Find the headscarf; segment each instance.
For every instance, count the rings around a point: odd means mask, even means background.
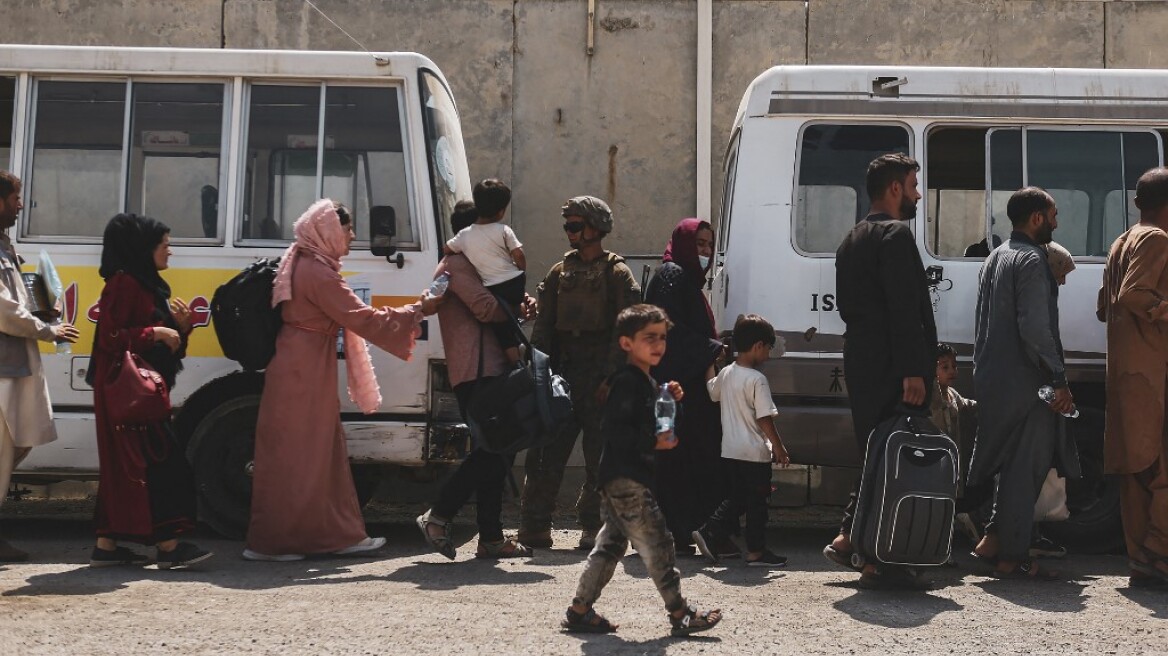
[[[1072,272],[1076,267],[1075,263],[1071,254],[1067,249],[1056,242],[1051,242],[1044,247],[1047,252],[1048,260],[1052,273],[1056,280]]]
[[[704,269],[700,264],[697,246],[697,233],[703,229],[712,231],[711,225],[707,222],[698,218],[687,218],[680,221],[673,232],[670,240],[666,247],[662,258],[663,262],[671,262],[681,267],[688,278],[701,290],[705,283],[705,276],[712,264],[713,257]],[[704,294],[699,294],[702,299],[711,327],[716,326],[712,310]]]
[[[178,326],[169,305],[171,290],[168,284],[162,277],[154,261],[154,252],[170,230],[167,225],[152,218],[131,214],[117,214],[109,221],[104,231],[99,274],[106,282],[119,272],[129,275],[154,297],[153,323],[177,330]],[[142,356],[163,377],[169,388],[173,388],[178,374],[183,369],[181,360],[162,342],[157,342]],[[97,337],[95,333],[95,353]]]
[[[295,242],[286,250],[281,260],[274,283],[272,297],[273,307],[293,297],[292,279],[296,265],[300,256],[309,256],[339,272],[341,268],[341,260],[348,246],[346,228],[342,226],[332,200],[322,199],[314,203],[297,220],[294,225]],[[350,399],[366,414],[372,414],[379,408],[382,399],[366,341],[351,330],[344,330],[344,348],[347,365],[347,386]]]
[[[711,226],[708,222],[697,218],[687,218],[679,222],[672,234],[671,241],[667,244],[663,257],[663,262],[673,262],[682,268],[691,279],[700,286],[704,285],[706,276],[711,264],[703,268],[700,264],[697,246],[697,233],[703,229],[712,231]]]

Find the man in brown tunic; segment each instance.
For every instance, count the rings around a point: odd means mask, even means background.
[[[1121,508],[1130,568],[1130,585],[1168,588],[1168,440],[1165,429],[1165,412],[1168,377],[1168,232],[1168,168],[1156,168],[1145,173],[1137,182],[1135,204],[1140,211],[1140,222],[1121,235],[1110,248],[1098,302],[1098,318],[1107,323],[1107,406],[1105,440],[1105,471],[1120,475]]]

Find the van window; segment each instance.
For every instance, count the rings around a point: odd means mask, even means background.
[[[1020,186],[1030,185],[1045,188],[1057,202],[1059,226],[1053,238],[1075,256],[1105,256],[1113,240],[1139,218],[1129,200],[1134,194],[1135,183],[1143,172],[1160,164],[1163,154],[1159,135],[1151,131],[1121,131],[1015,128],[991,132],[990,145],[991,169],[997,169],[1000,159],[1004,175],[991,177],[991,191],[993,195],[994,234],[1004,237],[1010,233],[1009,221],[1005,214],[1005,206],[1010,194]],[[1005,171],[1021,169],[1021,162],[1026,163],[1022,182]]]
[[[719,253],[725,253],[728,246],[729,231],[732,212],[733,195],[736,177],[741,131],[737,131],[729,147],[726,161],[724,185],[722,192],[721,209],[719,217],[717,241],[717,249]]]
[[[867,214],[869,205],[865,185],[866,170],[870,161],[881,155],[894,152],[910,154],[910,135],[905,127],[894,125],[856,124],[809,124],[804,128],[799,147],[793,234],[794,245],[805,255],[834,254],[847,232]]]
[[[35,127],[31,152],[32,160],[25,193],[27,224],[27,234],[42,236],[78,236],[99,238],[108,220],[120,211],[120,193],[127,84],[123,82],[95,82],[39,81],[36,87]]]
[[[10,77],[6,78],[0,76],[0,166],[6,170],[11,170],[11,149],[13,130],[15,88],[15,79]]]
[[[134,84],[129,182],[127,188],[127,207],[129,211],[149,215],[165,222],[172,229],[171,238],[219,239],[219,197],[225,89],[223,84],[150,84]]]
[[[926,143],[926,171],[925,180],[927,205],[926,220],[927,247],[934,256],[950,258],[963,257],[985,257],[989,251],[986,245],[986,128],[943,127],[929,132]]]

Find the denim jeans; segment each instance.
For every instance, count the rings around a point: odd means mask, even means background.
[[[674,541],[666,525],[665,519],[652,493],[647,487],[629,479],[615,479],[606,483],[601,490],[601,512],[604,523],[598,535],[595,547],[588,556],[585,570],[581,576],[573,602],[590,606],[598,599],[603,589],[612,578],[616,565],[624,555],[630,542],[636,548],[665,603],[666,609],[672,612],[686,607],[686,602],[680,592],[680,574],[676,566],[676,555]]]

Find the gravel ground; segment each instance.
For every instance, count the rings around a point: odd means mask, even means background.
[[[1059,653],[1165,653],[1168,649],[1168,593],[1127,589],[1124,559],[1116,556],[1072,556],[1063,566],[1073,581],[1043,584],[994,580],[981,575],[968,557],[959,558],[961,568],[936,571],[938,589],[925,593],[859,591],[855,575],[827,564],[820,554],[836,510],[789,512],[770,535],[772,549],[791,557],[787,570],[761,571],[733,561],[715,568],[691,557],[680,560],[684,593],[696,603],[722,607],[725,623],[698,639],[671,639],[660,601],[638,557],[626,557],[597,607],[622,626],[616,635],[582,637],[560,633],[557,625],[582,569],[583,553],[571,550],[579,534],[566,528],[555,531],[556,549],[539,551],[532,560],[491,562],[474,560],[473,528],[463,524],[455,530],[462,543],[456,563],[427,551],[411,522],[401,520],[415,509],[383,510],[371,517],[370,534],[387,536],[388,547],[375,560],[323,559],[291,563],[251,563],[240,560],[241,543],[201,534],[197,540],[217,553],[199,570],[113,569],[91,570],[85,566],[92,539],[88,523],[74,519],[84,511],[39,513],[24,502],[5,505],[7,537],[34,554],[33,562],[0,567],[0,654],[384,654],[389,653],[498,654]]]

